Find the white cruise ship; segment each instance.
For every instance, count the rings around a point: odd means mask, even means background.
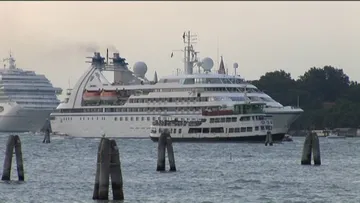
[[[91,65],[81,77],[73,89],[69,93],[69,97],[63,102],[58,107],[51,115],[51,127],[54,133],[79,137],[101,137],[104,133],[108,137],[141,138],[149,138],[150,127],[153,121],[164,115],[171,115],[183,120],[191,119],[201,119],[201,111],[207,109],[218,110],[225,106],[230,106],[247,101],[261,101],[266,103],[264,110],[267,115],[272,117],[273,123],[272,134],[282,139],[292,123],[304,110],[294,107],[285,107],[275,101],[268,95],[259,90],[253,85],[246,82],[239,75],[226,75],[222,60],[217,74],[211,71],[214,64],[212,59],[206,57],[200,61],[192,44],[194,40],[189,32],[183,34],[184,44],[184,73],[161,78],[158,82],[156,73],[153,81],[149,81],[145,76],[147,69],[145,62],[138,62],[134,64],[133,71],[130,71],[124,58],[115,53],[111,63],[97,52],[92,57]],[[114,71],[114,83],[110,83],[103,75],[102,71]],[[196,74],[193,69],[200,69]],[[199,118],[194,118],[195,114]]]
[[[0,69],[0,132],[39,132],[44,126],[51,113],[58,106],[60,102],[57,98],[57,94],[61,94],[61,88],[54,88],[48,79],[43,75],[37,74],[33,71],[27,71],[16,67],[15,60],[10,53],[9,57],[4,59],[5,64],[3,69]]]

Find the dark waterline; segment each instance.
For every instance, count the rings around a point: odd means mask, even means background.
[[[157,144],[149,140],[137,140],[117,139],[121,156],[124,184],[125,202],[152,202],[156,203],[175,202],[310,202],[360,202],[359,190],[360,186],[360,162],[358,157],[360,153],[360,138],[352,138],[332,140],[320,138],[322,161],[322,166],[300,166],[302,146],[304,138],[296,138],[292,141],[265,147],[264,144],[232,143],[173,143],[176,163],[178,171],[174,173],[156,173]],[[24,158],[25,178],[25,183],[12,182],[0,184],[0,202],[18,203],[23,202],[97,202],[92,200],[92,195],[94,183],[96,156],[99,139],[52,137],[51,144],[42,144],[43,136],[23,135],[21,137]],[[0,135],[0,166],[2,171],[7,135]],[[13,159],[12,179],[17,180],[16,164]]]

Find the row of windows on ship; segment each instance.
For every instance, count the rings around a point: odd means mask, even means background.
[[[189,126],[195,125],[197,126],[202,124],[202,123],[207,121],[207,119],[203,118],[199,120],[201,121],[195,121],[200,123],[188,123],[187,121],[175,119],[176,120],[155,120],[153,123],[154,126],[187,126],[185,125],[189,124]],[[237,117],[223,117],[219,118],[210,118],[210,123],[222,123],[237,122]],[[239,120],[240,121],[244,122],[245,121],[249,121],[254,120],[254,121],[258,120],[262,121],[265,120],[265,116],[241,116]],[[273,122],[269,120],[265,121],[269,124]]]
[[[54,110],[55,112],[66,113],[87,113],[98,112],[96,113],[105,112],[161,112],[165,111],[178,112],[198,112],[201,110],[210,110],[215,111],[220,109],[222,107],[218,106],[208,106],[206,107],[157,107],[137,108],[93,108],[73,109],[58,109]]]
[[[246,101],[246,98],[243,96],[216,96],[212,97],[176,97],[170,98],[172,97],[164,98],[141,98],[137,99],[133,98],[128,100],[129,103],[159,103],[163,102],[163,103],[167,102],[171,103],[176,102],[188,102],[186,103],[192,102],[196,102],[227,101]],[[101,100],[114,101],[118,100],[119,101],[117,97],[109,98],[110,97],[105,97],[103,98],[99,97],[95,98],[93,97],[90,99],[85,99],[84,97],[84,105],[91,105],[91,102],[97,102]],[[248,98],[252,101],[273,102],[275,101],[270,98],[266,97],[251,96],[248,96]],[[126,100],[124,100],[119,103],[117,103],[122,105],[126,103]]]
[[[148,89],[140,90],[142,89],[132,90],[124,90],[126,89],[120,90],[88,90],[84,91],[83,96],[84,98],[89,97],[98,97],[102,95],[111,96],[129,96],[133,94],[139,94],[141,93],[146,94],[150,92],[191,92],[195,91],[208,92],[235,92],[246,93],[244,92],[251,93],[263,93],[263,92],[255,88],[247,87],[208,87],[204,88],[196,88],[198,89],[190,88],[173,88],[153,89],[150,90]]]
[[[131,116],[129,117],[125,116],[123,117],[114,117],[114,121],[152,121],[157,121],[157,124],[161,126],[161,121],[167,121],[162,119],[161,117],[145,117]],[[223,117],[221,118],[210,118],[210,123],[220,123],[237,122],[237,118],[235,117]],[[245,121],[258,120],[264,120],[264,116],[243,116],[238,120],[243,122]],[[99,117],[79,117],[79,120],[99,120]],[[198,119],[194,118],[178,118],[179,122],[190,121],[195,121]],[[62,117],[61,120],[69,120],[69,121],[73,120],[73,117]],[[106,117],[100,117],[100,120],[106,120]],[[201,122],[206,122],[206,119],[201,119]],[[56,118],[51,116],[51,120],[55,120]],[[267,124],[272,123],[271,119]],[[165,119],[167,118],[162,118]]]
[[[254,127],[249,127],[229,128],[225,128],[225,131],[223,127],[205,128],[189,128],[188,133],[191,134],[198,134],[202,133],[206,134],[211,133],[235,133],[250,132],[256,131],[262,130],[261,131],[267,130],[271,130],[273,128],[270,126],[256,126],[253,128]],[[176,134],[176,133],[180,134],[182,133],[182,129],[181,128],[177,129],[176,128],[172,128],[170,129],[169,129],[171,134]],[[156,128],[152,128],[151,131],[151,133],[157,133],[157,132]],[[159,128],[159,133],[165,132],[163,131],[166,129],[162,128]]]
[[[176,79],[178,78],[172,79],[170,79],[164,78],[159,80],[159,83],[170,83],[189,84],[243,84],[244,82],[244,80],[239,78],[186,78]]]
[[[161,120],[161,117],[130,117],[132,116],[128,117],[127,116],[125,117],[114,117],[114,121],[150,121]],[[106,120],[106,117],[79,117],[79,120],[84,120],[82,121],[89,120]],[[67,121],[72,121],[73,119],[73,117],[63,117],[59,118],[62,122],[64,120]],[[191,119],[189,118],[179,118],[180,121],[190,121],[190,120],[194,121],[197,119],[193,118]],[[50,119],[51,120],[55,120],[56,118],[55,116],[51,116]]]
[[[55,90],[47,90],[29,89],[19,89],[15,90],[11,89],[4,89],[6,90],[1,90],[0,93],[2,95],[53,95],[55,94]]]
[[[106,90],[100,91],[102,90],[92,91],[86,91],[85,90],[84,95],[90,94],[94,96],[98,96],[102,93],[115,93],[113,94],[124,96],[133,94],[138,93],[160,92],[190,92],[194,91],[194,88],[165,88],[161,89],[150,89],[152,90],[147,89],[141,90],[142,89],[132,90],[122,90],[112,91]],[[207,92],[235,92],[246,93],[244,92],[251,93],[264,93],[260,90],[255,88],[246,87],[206,87],[204,88],[199,88],[195,89],[196,91]]]

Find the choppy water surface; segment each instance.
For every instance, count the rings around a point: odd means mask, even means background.
[[[301,166],[300,162],[303,142],[304,138],[295,138],[295,142],[289,142],[266,147],[262,144],[230,143],[174,143],[176,164],[178,171],[174,173],[156,173],[157,144],[147,140],[130,140],[116,139],[120,149],[124,184],[125,202],[258,202],[360,202],[360,147],[360,138],[349,138],[342,140],[329,140],[325,138],[320,138],[322,161],[322,166]],[[92,197],[98,143],[100,139],[92,139],[53,137],[51,144],[42,144],[42,136],[26,135],[21,135],[25,170],[25,183],[12,182],[0,184],[0,202],[93,202]],[[2,168],[7,135],[1,135],[0,140],[0,164],[2,174]],[[17,180],[15,160],[13,160],[12,179]]]

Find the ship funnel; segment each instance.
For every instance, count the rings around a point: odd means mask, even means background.
[[[129,64],[125,62],[125,58],[121,58],[119,54],[120,53],[113,53],[113,59],[112,57],[113,63],[113,65],[116,66],[121,66],[125,67]]]
[[[92,58],[92,65],[100,66],[105,64],[105,59],[103,56],[102,58],[99,52],[94,52],[94,56]]]

